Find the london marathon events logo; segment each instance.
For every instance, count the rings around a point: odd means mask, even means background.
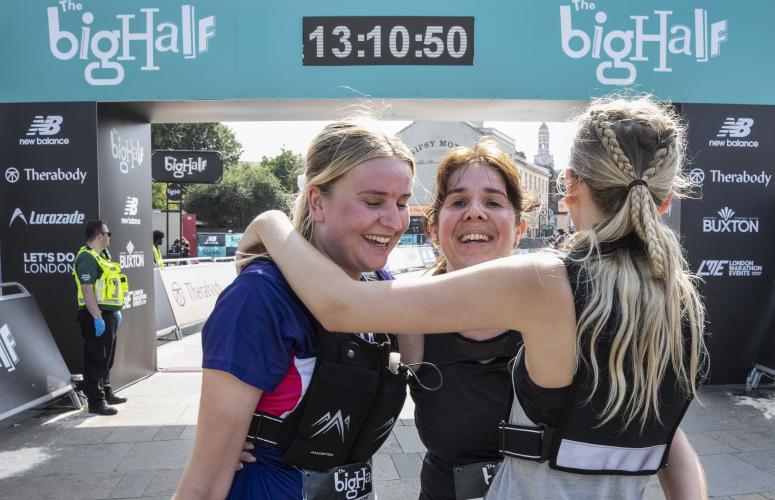
[[[693,26],[672,22],[673,11],[668,9],[656,10],[650,13],[632,13],[625,25],[608,23],[608,14],[602,10],[598,10],[596,2],[583,0],[572,0],[570,5],[560,6],[561,49],[569,58],[578,59],[587,57],[601,61],[596,67],[596,78],[602,85],[630,85],[636,81],[638,72],[637,64],[650,63],[653,72],[668,73],[674,70],[669,64],[671,57],[684,56],[694,57],[697,62],[703,63],[721,54],[721,44],[727,40],[727,20],[721,20],[709,23],[708,9],[694,9]],[[655,49],[658,55],[652,61],[645,53],[644,48]],[[629,7],[636,4],[617,2],[617,6],[625,5]]]
[[[718,233],[759,233],[759,219],[755,217],[735,217],[735,211],[728,207],[724,207],[717,212],[718,217],[716,216],[703,217],[702,224],[703,228],[703,232]]]
[[[697,275],[701,277],[758,277],[762,275],[763,271],[763,266],[754,262],[753,260],[703,260],[698,267]]]
[[[84,4],[68,0],[57,2],[60,6],[47,8],[50,53],[57,59],[67,61],[77,57],[78,61],[88,61],[84,68],[84,79],[91,86],[115,86],[121,84],[125,77],[124,63],[137,59],[136,52],[140,53],[141,71],[157,71],[162,68],[156,64],[155,55],[165,53],[179,54],[186,60],[194,59],[208,51],[210,40],[215,37],[215,16],[197,18],[194,5],[181,4],[180,17],[159,19],[160,8],[140,8],[138,12],[119,14],[113,19],[97,19],[92,12],[85,10]],[[66,20],[72,31],[61,26]],[[99,31],[98,26],[107,28]]]
[[[35,115],[30,123],[25,135],[17,140],[20,146],[40,146],[63,145],[69,145],[70,141],[69,137],[59,137],[64,118],[59,115]]]

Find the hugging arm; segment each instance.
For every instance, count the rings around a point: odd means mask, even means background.
[[[352,280],[337,266],[319,252],[293,228],[286,215],[277,210],[259,215],[247,230],[256,232],[294,290],[325,328],[331,331],[386,331],[400,333],[449,332],[479,329],[501,329],[530,330],[530,322],[551,319],[557,301],[546,301],[546,297],[564,293],[572,305],[566,272],[558,258],[546,255],[521,256],[495,260],[449,274],[413,280],[386,281],[365,283]]]
[[[673,439],[670,451],[668,466],[657,473],[658,477],[667,500],[680,499],[707,499],[707,486],[703,469],[696,453],[681,428],[679,427]]]
[[[179,500],[219,499],[225,498],[230,488],[252,417],[262,391],[241,381],[229,373],[217,370],[203,369],[201,400],[193,450],[182,476],[174,499]]]

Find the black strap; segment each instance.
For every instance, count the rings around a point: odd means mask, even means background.
[[[499,451],[505,455],[530,460],[542,462],[549,458],[551,446],[557,428],[540,426],[536,427],[530,426],[514,425],[501,421],[499,425],[500,443],[500,447]]]
[[[259,411],[255,411],[247,435],[248,440],[254,443],[258,442],[262,442],[274,445],[278,444],[280,433],[284,420],[274,416]]]

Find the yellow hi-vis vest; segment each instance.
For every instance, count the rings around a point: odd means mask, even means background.
[[[122,307],[128,291],[128,283],[126,275],[122,274],[119,264],[105,258],[97,252],[85,246],[81,248],[76,256],[76,260],[81,253],[87,253],[94,257],[103,273],[94,285],[94,291],[98,305]],[[74,268],[73,275],[75,276],[78,292],[78,304],[80,308],[86,305],[81,284]]]
[[[162,261],[162,257],[158,248],[156,245],[153,245],[154,260],[156,264],[157,264],[159,268],[164,268],[164,265]]]

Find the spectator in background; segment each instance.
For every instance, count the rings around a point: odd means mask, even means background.
[[[165,233],[159,230],[153,230],[153,246],[154,262],[156,266],[163,269],[164,266],[159,248],[162,244],[165,236]]]
[[[168,257],[176,257],[174,258],[180,257],[181,249],[181,243],[179,239],[175,239],[172,245],[168,254]]]
[[[188,240],[184,237],[182,237],[181,244],[180,253],[182,258],[186,258],[190,256],[190,244]]]

